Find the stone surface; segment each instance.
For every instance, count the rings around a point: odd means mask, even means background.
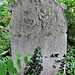
[[[42,73],[40,74],[43,75],[56,75],[57,70],[58,71],[60,63],[55,63],[55,60],[59,60],[62,59],[64,54],[66,54],[67,40],[67,33],[66,35],[67,29],[67,25],[65,17],[63,8],[61,7],[60,3],[55,0],[21,0],[21,1],[19,0],[18,4],[17,5],[12,7],[12,17],[10,23],[11,41],[12,57],[15,58],[16,58],[16,52],[19,52],[26,55],[30,53],[33,53],[34,49],[38,46],[39,46],[43,49],[41,49],[43,52],[43,66],[44,68]],[[18,68],[16,64],[16,59],[13,60],[14,62],[15,67],[18,69],[18,73],[21,75],[23,75],[23,69],[25,68],[24,59],[22,56],[21,61],[21,65],[22,69],[20,71]],[[57,54],[59,54],[58,58],[54,57],[55,58],[50,57],[50,55],[55,54],[59,53]],[[53,65],[57,66],[55,67],[57,68],[53,68]]]

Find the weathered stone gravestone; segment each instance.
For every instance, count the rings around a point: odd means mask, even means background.
[[[15,6],[12,5],[12,17],[10,23],[11,40],[12,57],[15,58],[16,58],[16,52],[19,52],[26,55],[30,53],[33,53],[34,49],[38,46],[40,46],[42,48],[43,54],[43,66],[44,68],[42,73],[40,74],[43,75],[56,75],[56,73],[59,69],[60,64],[59,63],[55,63],[55,60],[59,60],[62,59],[64,54],[66,54],[67,40],[67,33],[66,35],[67,29],[67,25],[66,20],[64,14],[64,8],[66,7],[60,5],[60,3],[55,0],[21,0],[21,1],[19,0],[17,5]],[[14,62],[15,67],[18,69],[18,73],[21,75],[23,75],[23,69],[25,68],[24,59],[22,56],[21,61],[21,65],[22,69],[20,71],[18,68],[16,63],[16,59],[13,60]],[[57,57],[49,57],[53,54],[59,54],[59,56]],[[56,67],[55,69],[53,66],[54,64]]]

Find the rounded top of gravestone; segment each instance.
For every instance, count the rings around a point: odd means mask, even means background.
[[[62,9],[67,9],[66,5],[57,1],[58,0],[18,0],[17,4],[15,5],[14,4],[12,1],[9,1],[8,4],[10,7],[15,7],[13,6],[20,5],[29,4],[27,3],[31,4],[36,4],[36,5],[41,3],[42,4],[50,4],[51,5],[54,1],[54,3],[59,5]]]

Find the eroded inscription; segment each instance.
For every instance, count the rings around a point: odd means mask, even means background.
[[[28,0],[32,3],[37,2],[41,2],[41,0]]]

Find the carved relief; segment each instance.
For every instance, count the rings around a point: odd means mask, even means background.
[[[24,30],[25,32],[30,32],[30,33],[33,33],[33,35],[37,35],[37,32],[40,33],[40,30],[39,30],[40,28],[44,30],[44,34],[42,34],[43,36],[47,36],[47,34],[49,34],[50,33],[51,35],[50,28],[51,28],[51,24],[54,21],[50,22],[51,21],[51,17],[53,18],[53,16],[52,13],[49,12],[51,11],[51,8],[43,5],[41,5],[40,9],[37,5],[36,7],[29,7],[23,10],[24,14],[25,14],[25,17],[23,18],[23,21],[26,27],[27,26],[27,29]],[[37,28],[37,32],[36,32],[36,28]],[[48,32],[46,32],[46,29]],[[51,14],[52,16],[50,16]],[[49,37],[50,35],[48,35]],[[32,29],[34,29],[32,30]],[[33,28],[32,28],[33,27]]]

